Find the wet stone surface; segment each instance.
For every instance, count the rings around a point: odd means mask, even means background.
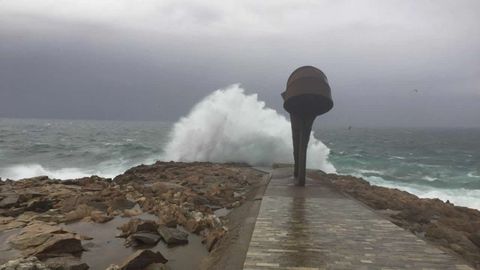
[[[168,260],[163,266],[174,269],[197,269],[202,261],[209,256],[209,251],[214,251],[229,230],[227,213],[245,202],[246,196],[263,178],[264,174],[243,164],[218,164],[198,162],[188,163],[159,161],[150,165],[139,165],[112,179],[108,179],[95,176],[65,180],[51,179],[45,176],[23,179],[16,181],[0,179],[0,269],[11,261],[14,265],[29,263],[16,259],[28,259],[32,256],[36,256],[42,264],[55,269],[69,269],[73,267],[90,267],[90,269],[105,269],[111,265],[120,269],[127,257],[141,250],[150,250],[153,254],[137,254],[133,268],[137,269],[137,261],[144,262],[144,258],[155,258],[158,252]],[[159,232],[159,227],[168,229]]]
[[[295,269],[299,270],[328,269],[472,269],[463,261],[427,243],[373,212],[359,203],[315,182],[308,181],[306,189],[292,186],[290,177],[275,172],[263,199],[243,269]]]

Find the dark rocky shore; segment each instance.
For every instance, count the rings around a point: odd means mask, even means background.
[[[0,262],[0,269],[17,269],[20,265],[27,269],[123,269],[152,269],[196,269],[208,254],[217,247],[229,230],[227,220],[245,200],[249,194],[262,180],[265,174],[240,164],[186,163],[158,162],[152,165],[137,166],[110,180],[95,176],[71,180],[56,180],[45,177],[39,177],[14,181],[8,180],[0,182]]]
[[[0,269],[209,269],[218,264],[226,254],[235,254],[229,242],[242,237],[240,227],[251,203],[258,200],[266,181],[266,174],[241,164],[183,163],[169,162],[158,162],[152,165],[142,165],[135,167],[112,179],[101,178],[96,176],[70,180],[57,180],[46,177],[39,177],[14,181],[8,180],[0,181]],[[309,176],[317,181],[321,181],[362,202],[396,224],[431,242],[459,255],[480,269],[480,211],[458,206],[435,199],[422,199],[403,191],[374,186],[362,179],[349,176],[322,173],[318,171],[310,171]]]
[[[343,193],[360,201],[376,211],[378,213],[386,217],[395,224],[405,229],[430,242],[462,257],[478,269],[480,269],[480,211],[465,207],[456,206],[451,203],[442,201],[438,199],[423,199],[404,191],[371,185],[365,180],[351,176],[331,174],[326,174],[319,172],[312,173],[309,176],[332,186]]]

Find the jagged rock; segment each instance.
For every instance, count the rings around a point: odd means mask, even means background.
[[[23,227],[27,224],[26,223],[17,221],[13,221],[5,224],[0,224],[0,232],[9,230],[17,228]]]
[[[0,225],[8,224],[10,222],[16,219],[12,217],[4,217],[0,216]]]
[[[160,235],[148,232],[138,232],[129,236],[130,240],[132,240],[138,243],[148,245],[153,245],[157,244],[160,239]]]
[[[40,222],[45,225],[71,222],[80,220],[84,221],[105,222],[118,215],[133,216],[148,213],[158,216],[156,221],[137,221],[124,224],[123,236],[136,242],[147,235],[151,237],[143,242],[154,243],[159,236],[157,223],[175,228],[180,225],[196,233],[223,227],[223,220],[214,217],[213,210],[231,205],[237,201],[244,202],[237,194],[247,194],[248,179],[257,179],[257,176],[247,169],[240,169],[228,164],[222,165],[207,163],[192,163],[158,162],[152,165],[143,165],[130,169],[114,181],[93,176],[79,179],[62,181],[43,178],[0,182],[0,201],[9,206],[0,209],[0,217],[10,217],[0,221],[0,231],[12,228],[26,227]],[[22,254],[27,255],[41,251],[49,241],[58,241],[59,245],[69,241],[63,238],[83,239],[80,236],[57,228],[57,233],[44,230],[46,234],[37,233],[23,243],[17,239],[17,245],[24,245]],[[49,256],[63,255],[59,248],[42,257],[49,260]],[[166,242],[175,243],[167,238]],[[103,226],[90,224],[89,226]]]
[[[57,226],[53,226],[46,224],[42,222],[38,222],[29,225],[22,229],[20,233],[14,236],[9,240],[9,244],[13,247],[20,250],[24,250],[36,247],[44,243],[53,236],[54,233],[61,233],[65,232],[61,227]]]
[[[158,232],[166,244],[173,245],[188,244],[188,234],[177,229],[171,228],[169,228],[165,226],[159,226],[158,231]]]
[[[142,211],[147,212],[152,210],[155,208],[156,204],[154,200],[152,200],[152,198],[141,197],[136,200],[140,207]],[[133,209],[135,209],[134,207]]]
[[[136,182],[136,181],[141,182],[146,182],[147,180],[145,177],[137,175],[134,174],[136,173],[130,174],[128,173],[128,169],[126,173],[125,171],[125,174],[119,175],[114,178],[113,181],[118,184],[124,184]]]
[[[157,225],[155,221],[149,220],[144,220],[136,218],[133,218],[128,222],[124,224],[118,228],[122,231],[120,237],[126,237],[132,234],[139,232],[146,232],[157,233],[158,223]]]
[[[9,241],[10,245],[15,248],[21,250],[24,255],[34,255],[41,259],[44,258],[55,256],[62,254],[71,254],[83,251],[83,248],[80,241],[75,234],[65,231],[60,226],[53,226],[40,222],[36,222],[25,227],[19,234],[12,237]]]
[[[240,201],[236,201],[232,203],[228,206],[226,207],[229,209],[239,207],[241,205]]]
[[[52,270],[52,269],[48,267],[43,263],[38,260],[38,258],[34,257],[30,257],[26,258],[22,258],[13,260],[11,260],[1,265],[0,266],[0,270]]]
[[[171,270],[171,268],[164,264],[163,264],[154,263],[149,265],[145,268],[142,270]],[[105,270],[120,270],[120,268],[118,265],[112,264]]]
[[[89,185],[87,186],[83,186],[82,189],[84,191],[103,191],[104,187],[103,185]]]
[[[151,264],[144,269],[145,270],[171,270],[171,268],[164,264],[160,264],[154,263],[156,264]]]
[[[168,227],[174,228],[177,227],[178,223],[176,217],[172,215],[166,214],[162,214],[159,219],[159,223]]]
[[[50,180],[48,176],[44,175],[40,176],[37,176],[28,178],[20,179],[24,181],[37,182],[43,181]]]
[[[78,207],[80,199],[80,196],[78,195],[74,195],[76,196],[69,196],[60,202],[60,208],[61,208],[63,212],[69,212],[74,210]]]
[[[76,209],[65,214],[65,222],[70,222],[79,220],[84,218],[90,216],[91,213],[93,209],[90,207],[84,204],[80,204]]]
[[[45,194],[41,192],[34,188],[29,188],[25,190],[23,190],[19,193],[21,202],[25,202],[30,200],[44,196]],[[42,186],[44,186],[43,184]]]
[[[195,211],[191,213],[191,218],[186,222],[185,227],[186,230],[192,233],[199,233],[205,229],[210,228],[217,227],[215,226],[221,225],[221,221],[216,216],[202,213],[203,212]]]
[[[108,209],[109,208],[106,203],[98,201],[90,201],[86,202],[86,205],[92,208],[102,212],[106,212]]]
[[[478,231],[475,233],[470,234],[469,238],[471,242],[478,246],[480,249],[480,231]]]
[[[169,227],[174,228],[178,227],[176,226],[185,224],[187,219],[186,218],[184,214],[185,209],[183,209],[184,204],[181,208],[176,203],[166,203],[164,202],[159,205],[157,205],[156,209],[155,209],[159,217],[158,222],[161,226],[162,225]]]
[[[164,183],[160,182],[156,182],[151,185],[152,192],[153,192],[158,195],[162,194],[168,191],[169,190],[168,186]]]
[[[5,209],[0,208],[0,215],[5,216],[9,216],[14,217],[19,215],[25,212],[25,207],[13,207]]]
[[[156,263],[160,263],[165,264],[168,260],[159,252],[154,252],[150,250],[139,250],[134,253],[128,257],[126,259],[119,267],[120,270],[140,270],[145,268],[151,264]]]
[[[178,211],[178,212],[175,213],[175,217],[178,224],[182,224],[180,225],[186,224],[187,220],[187,219],[184,213]]]
[[[65,256],[63,257],[57,257],[49,258],[43,261],[44,264],[51,269],[62,270],[85,270],[89,269],[89,268],[88,264],[84,263],[81,262],[79,258],[72,256]]]
[[[143,211],[141,209],[137,208],[131,208],[133,209],[128,209],[124,210],[122,216],[125,217],[130,217],[137,216],[143,213]]]
[[[201,227],[199,222],[194,219],[189,219],[185,225],[185,229],[191,233],[199,233],[201,231]]]
[[[42,214],[37,214],[31,219],[45,222],[50,223],[60,223],[64,220],[64,216],[58,213],[59,212],[52,209]]]
[[[2,198],[4,199],[0,200],[0,208],[6,208],[11,207],[17,205],[20,201],[20,197],[18,194],[14,193],[9,193],[7,194],[0,194]]]
[[[53,236],[44,243],[36,248],[32,251],[32,255],[34,255],[40,259],[52,257],[56,257],[61,256],[65,254],[75,254],[83,251],[84,250],[81,244],[81,241],[72,234],[53,234]]]
[[[136,204],[136,203],[127,199],[123,198],[115,198],[115,199],[110,202],[109,201],[109,206],[110,206],[112,210],[122,210],[129,209],[133,208]]]
[[[100,177],[96,175],[92,175],[92,176],[80,178],[72,180],[72,184],[83,186],[92,186],[90,185],[97,186],[103,186],[108,183],[111,182],[111,179],[107,178]]]
[[[90,212],[90,216],[92,220],[93,221],[97,223],[105,223],[113,219],[113,217],[108,215],[105,213],[101,211],[95,211],[97,210]]]
[[[34,220],[35,217],[39,215],[35,212],[27,211],[16,217],[16,221],[20,221],[23,222],[28,223]]]
[[[192,201],[196,205],[209,205],[210,203],[210,201],[206,198],[202,196],[195,196]]]
[[[205,237],[202,242],[206,245],[207,249],[209,252],[213,250],[213,249],[219,241],[224,236],[225,232],[223,229],[216,229],[212,231],[208,231]]]
[[[47,199],[37,199],[30,201],[25,209],[27,211],[33,211],[35,212],[42,213],[47,211],[53,207],[53,203],[51,200]]]
[[[27,223],[29,223],[33,221],[41,221],[47,223],[51,222],[56,223],[60,223],[62,219],[63,221],[63,217],[61,214],[60,215],[58,210],[54,209],[50,209],[49,211],[42,213],[27,211],[23,213],[16,218],[16,221]]]

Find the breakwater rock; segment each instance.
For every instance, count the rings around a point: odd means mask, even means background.
[[[202,259],[198,254],[204,254],[215,249],[229,230],[226,220],[231,210],[242,205],[251,189],[262,179],[263,174],[245,165],[235,164],[157,162],[151,165],[142,165],[132,168],[112,179],[103,178],[96,176],[67,180],[51,179],[45,176],[14,181],[8,180],[0,181],[0,237],[3,242],[0,251],[0,264],[26,264],[38,265],[47,269],[100,269],[133,269],[139,265],[146,267],[151,264],[165,265],[173,269],[183,258],[191,255],[192,264],[198,264],[193,258]],[[178,249],[168,250],[179,245],[196,247],[184,249],[187,254],[179,254]],[[100,251],[113,250],[110,254],[105,252],[104,258],[94,257],[95,250]]]

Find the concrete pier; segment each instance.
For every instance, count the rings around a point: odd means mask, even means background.
[[[362,204],[308,178],[306,188],[293,186],[291,170],[277,169],[272,172],[272,177],[262,202],[244,265],[244,270],[259,269],[278,269],[301,270],[336,269],[473,269],[461,259],[426,242],[375,213]]]

